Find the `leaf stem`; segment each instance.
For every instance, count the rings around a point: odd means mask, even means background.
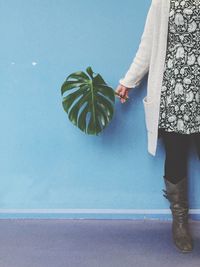
[[[125,100],[126,100],[130,97],[123,97],[116,92],[115,93],[114,91],[115,95],[117,95],[121,98]]]

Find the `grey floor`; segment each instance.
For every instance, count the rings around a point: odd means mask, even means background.
[[[200,221],[190,221],[190,225],[194,241],[194,252],[187,254],[183,254],[178,251],[172,243],[171,230],[171,221],[145,220],[96,220],[86,219],[82,220],[62,219],[0,219],[0,267],[97,267],[138,267],[136,266],[146,267],[185,266],[190,266],[195,267],[200,265]]]

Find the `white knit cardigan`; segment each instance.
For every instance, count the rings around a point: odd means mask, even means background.
[[[119,80],[119,83],[125,86],[130,88],[134,88],[140,85],[142,79],[148,71],[147,94],[143,99],[143,103],[148,142],[148,151],[151,155],[155,156],[157,147],[158,135],[158,128],[160,105],[160,98],[166,52],[167,45],[168,23],[170,3],[170,0],[152,0],[146,19],[144,30],[141,39],[139,47],[135,56],[129,68],[124,77]]]

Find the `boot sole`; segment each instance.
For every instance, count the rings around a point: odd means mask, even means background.
[[[179,252],[185,254],[190,253],[194,250],[181,250],[180,248],[176,247],[176,248]]]
[[[193,251],[193,247],[191,250],[186,250],[179,248],[176,244],[175,242],[174,244],[176,249],[180,252],[186,254],[187,253],[191,253]]]

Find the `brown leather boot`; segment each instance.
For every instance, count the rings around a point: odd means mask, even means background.
[[[188,207],[187,186],[187,178],[185,178],[180,181],[176,184],[174,184],[164,178],[166,188],[167,189],[162,191],[165,193],[164,197],[168,199],[170,203],[170,207],[172,214],[173,221],[172,224],[172,233],[174,242],[177,248],[182,252],[191,252],[193,248],[193,243],[192,238],[190,234],[188,223],[188,212],[189,208]]]

